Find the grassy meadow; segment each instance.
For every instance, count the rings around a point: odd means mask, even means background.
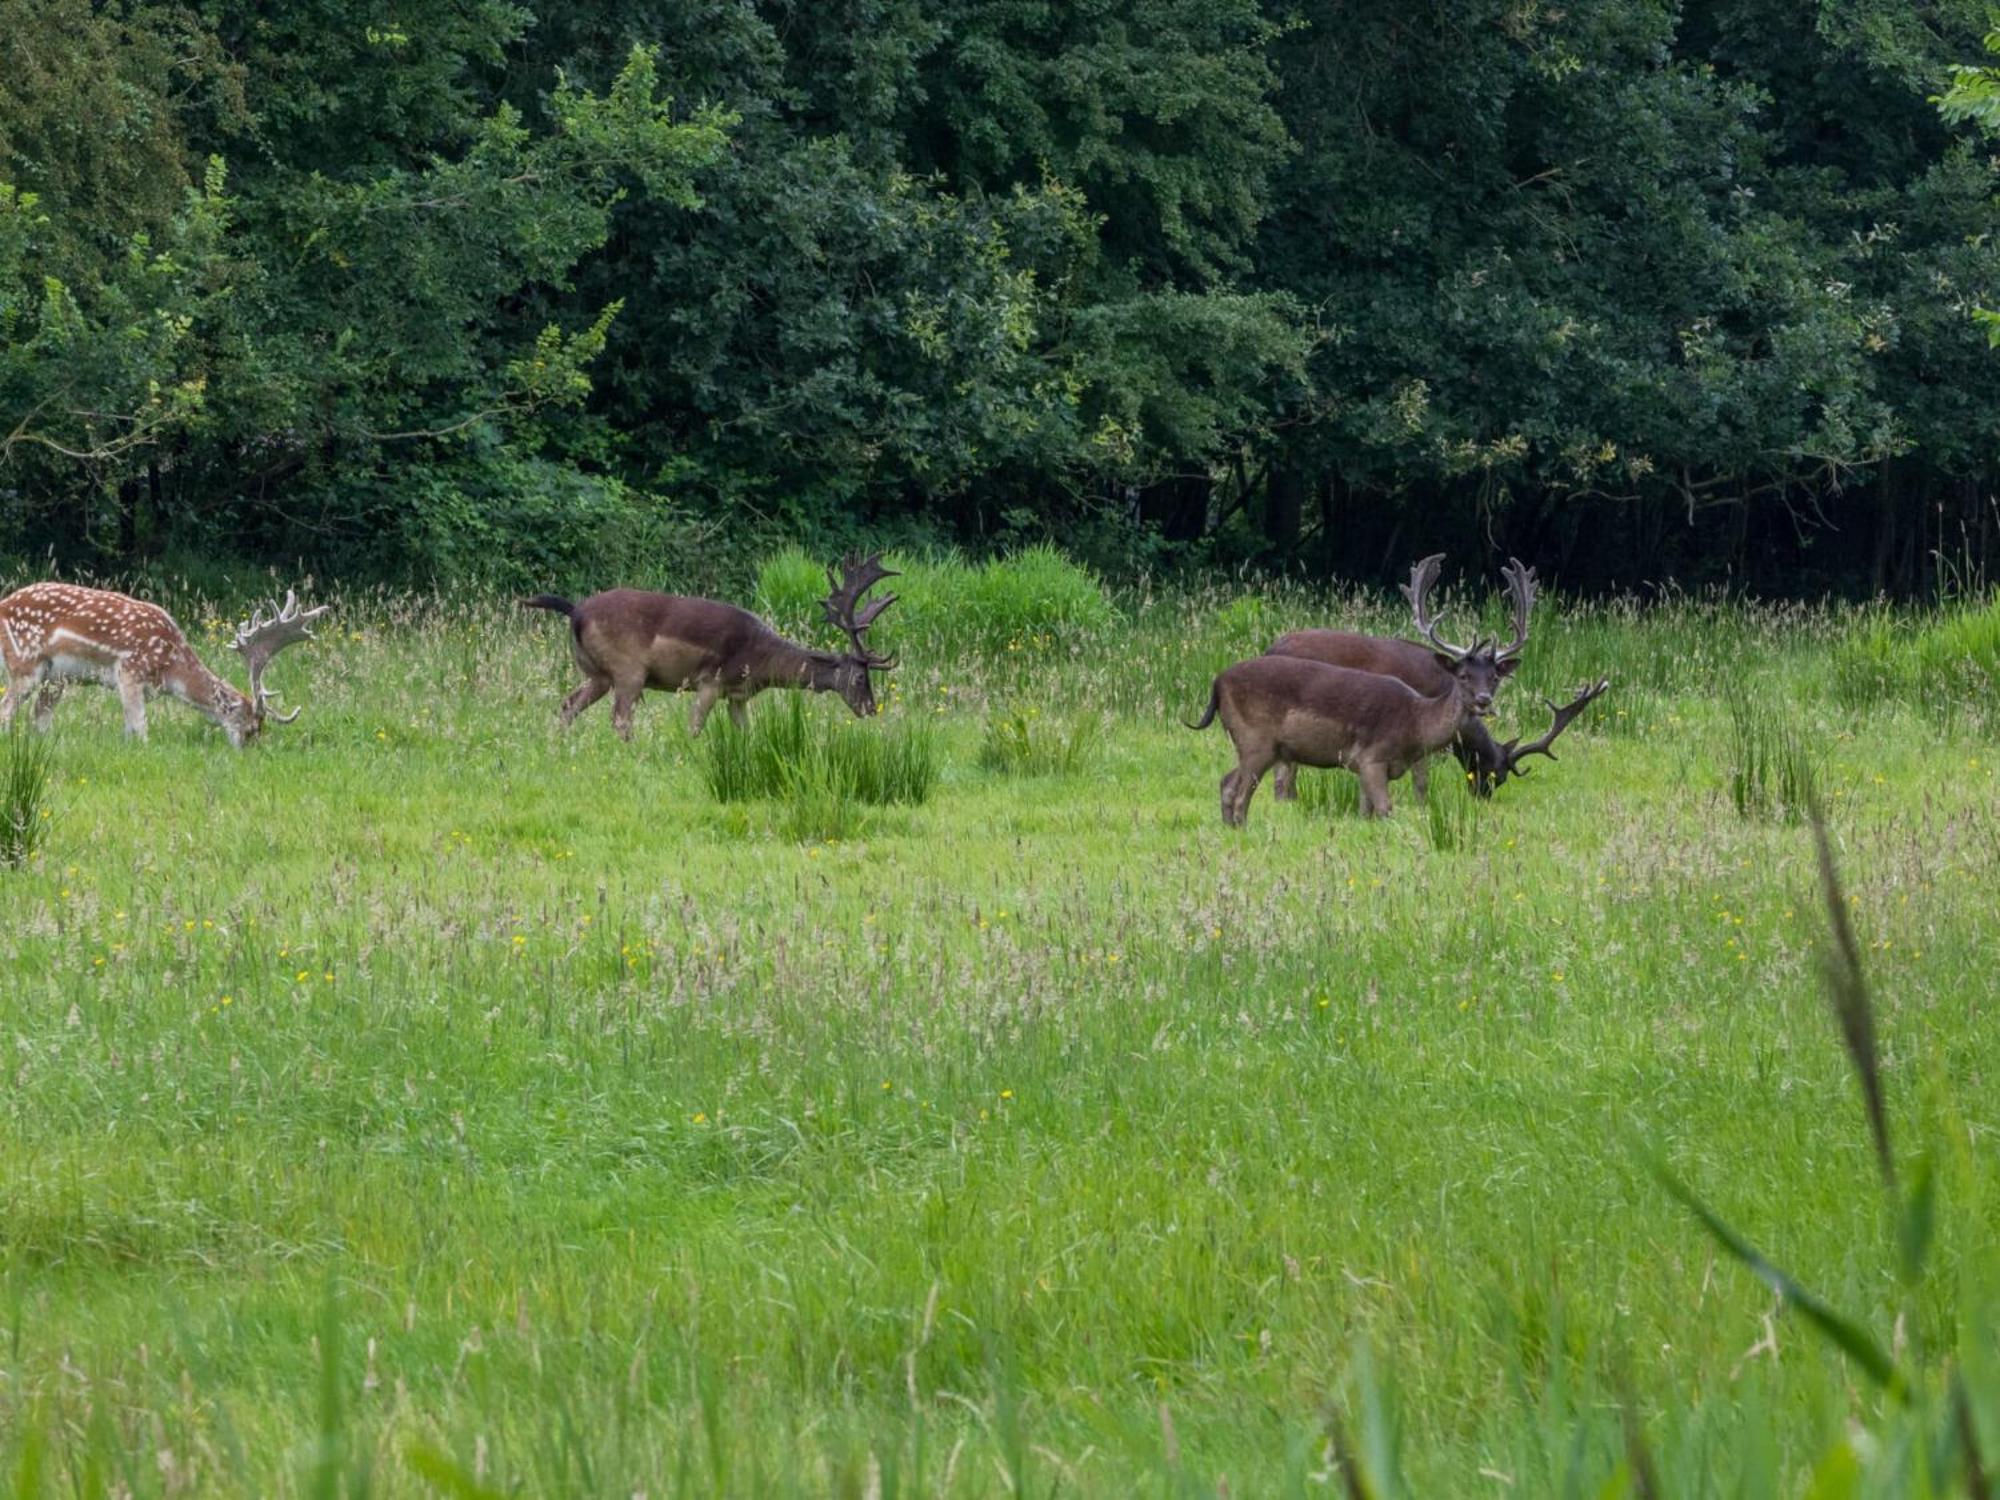
[[[1549,696],[1604,673],[1614,686],[1536,771],[1479,805],[1439,773],[1428,808],[1398,781],[1393,819],[1362,822],[1345,775],[1304,772],[1298,805],[1256,796],[1244,831],[1219,822],[1226,738],[1187,732],[1215,670],[1305,623],[1401,628],[1386,600],[1280,591],[1109,597],[1047,554],[1005,570],[912,566],[878,635],[903,654],[877,721],[773,693],[691,743],[685,698],[648,694],[626,746],[601,704],[560,734],[553,713],[574,679],[561,621],[493,603],[339,593],[336,621],[270,671],[302,718],[240,754],[181,705],[155,702],[150,744],[124,742],[114,694],[73,689],[52,732],[39,848],[0,877],[0,1441],[10,1493],[57,1495],[1913,1495],[1949,1491],[1932,1419],[1961,1371],[1965,1425],[2000,1455],[1996,949],[2000,830],[1989,609],[1942,618],[1670,600],[1645,608],[1546,601],[1498,728],[1538,735]],[[1858,1091],[1819,977],[1826,931],[1804,789],[1822,799],[1875,1007],[1891,1132],[1907,1180],[1928,1159],[1937,1202],[1927,1274],[1902,1276]],[[1919,1373],[1913,1418],[1734,1260],[1647,1170],[1648,1150],[1771,1258]],[[759,604],[803,629],[821,578],[796,556],[765,569]],[[234,676],[221,606],[182,599],[178,616],[211,664]],[[840,769],[854,735],[893,742],[886,792]],[[782,730],[821,769],[758,772],[759,739]]]

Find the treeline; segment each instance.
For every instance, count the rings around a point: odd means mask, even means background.
[[[720,574],[779,538],[993,544],[1049,537],[1113,569],[1193,561],[1384,577],[1420,550],[1518,551],[1570,586],[1727,580],[1765,591],[1922,590],[1999,558],[2000,365],[1976,312],[2000,302],[2000,160],[1972,122],[1948,123],[1933,100],[1988,28],[1987,0],[590,0],[286,0],[0,0],[0,551],[104,568],[219,554],[379,575],[529,578],[551,586]]]

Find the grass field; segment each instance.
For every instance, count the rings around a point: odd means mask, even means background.
[[[1924,622],[1810,610],[1545,608],[1499,724],[1540,732],[1540,698],[1605,672],[1615,685],[1540,771],[1476,806],[1444,775],[1435,814],[1397,783],[1395,817],[1365,824],[1345,794],[1253,803],[1245,831],[1219,822],[1226,740],[1185,730],[1215,670],[1295,624],[1395,620],[1380,604],[1288,594],[1121,600],[1119,617],[1015,632],[961,630],[917,589],[897,614],[903,662],[884,718],[845,733],[920,735],[936,766],[926,802],[827,811],[710,796],[681,700],[649,694],[628,747],[600,707],[559,735],[552,714],[572,678],[559,622],[493,605],[360,596],[271,675],[305,717],[241,754],[178,704],[156,703],[150,744],[124,742],[113,694],[74,690],[56,720],[44,846],[25,869],[0,872],[0,1433],[15,1494],[809,1494],[1640,1494],[1639,1448],[1670,1495],[1929,1494],[1920,1430],[1706,1235],[1642,1163],[1650,1148],[1736,1227],[1915,1369],[1967,1371],[1972,1429],[2000,1454],[1995,1346],[2000,815],[1986,678],[1905,702],[1886,662]],[[1934,1161],[1939,1202],[1930,1275],[1901,1281],[1857,1091],[1815,968],[1827,921],[1786,777],[1745,767],[1746,710],[1823,797],[1873,991],[1897,1152]],[[180,610],[209,661],[230,670],[212,611]],[[1044,722],[1077,752],[1009,757]],[[1333,1432],[1356,1449],[1365,1489],[1334,1473]]]

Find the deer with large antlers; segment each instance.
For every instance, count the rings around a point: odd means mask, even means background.
[[[1433,647],[1412,640],[1310,628],[1282,635],[1265,654],[1294,657],[1398,678],[1421,695],[1434,696],[1446,690],[1452,672],[1441,663]],[[1528,638],[1528,624],[1538,592],[1534,570],[1512,557],[1501,570],[1512,612],[1513,640],[1506,645],[1474,646],[1477,651],[1490,656],[1494,691],[1514,671]],[[1467,720],[1449,747],[1479,795],[1487,795],[1515,772],[1509,754],[1477,717]],[[1279,800],[1295,799],[1296,765],[1281,762],[1273,773],[1273,796]],[[1427,796],[1427,763],[1420,762],[1409,771],[1418,797]],[[1418,569],[1433,568],[1443,560],[1442,553],[1419,562]]]
[[[0,600],[0,644],[9,680],[0,704],[0,730],[9,726],[24,700],[39,689],[34,712],[35,727],[46,731],[65,686],[77,681],[114,687],[122,700],[126,732],[142,740],[147,736],[146,698],[160,692],[179,699],[216,722],[239,748],[259,735],[267,719],[290,723],[299,710],[283,715],[270,706],[278,698],[262,681],[270,660],[288,645],[312,638],[311,624],[331,606],[303,610],[290,590],[283,606],[255,612],[230,645],[245,657],[250,691],[241,692],[209,670],[196,655],[169,614],[157,606],[120,593],[44,581],[23,588]]]
[[[769,687],[837,692],[858,717],[875,713],[871,673],[893,669],[895,659],[872,652],[865,639],[869,627],[898,597],[891,592],[862,605],[862,598],[875,584],[898,574],[881,566],[880,554],[844,559],[840,574],[827,570],[831,591],[822,606],[829,622],[847,635],[851,648],[842,654],[816,650],[785,639],[751,612],[721,601],[618,588],[575,603],[551,594],[520,600],[522,606],[563,613],[571,622],[572,656],[585,680],[563,700],[558,717],[564,728],[606,693],[613,694],[613,724],[620,736],[630,740],[633,710],[645,688],[695,693],[690,732],[697,735],[715,704],[726,699],[733,722],[744,724],[747,700]]]
[[[1224,822],[1240,827],[1258,782],[1273,764],[1347,768],[1360,776],[1364,813],[1378,817],[1390,813],[1388,782],[1422,763],[1462,733],[1467,724],[1487,715],[1503,673],[1490,643],[1459,646],[1441,639],[1428,601],[1442,558],[1434,555],[1418,563],[1405,590],[1414,618],[1446,680],[1439,692],[1423,693],[1397,677],[1297,657],[1268,655],[1235,664],[1215,678],[1205,715],[1190,728],[1203,729],[1219,715],[1237,751],[1238,764],[1220,783]]]

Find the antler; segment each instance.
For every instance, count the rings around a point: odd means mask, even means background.
[[[1556,760],[1551,747],[1554,741],[1581,714],[1585,708],[1609,687],[1609,678],[1601,678],[1568,703],[1559,707],[1551,700],[1544,699],[1554,715],[1552,726],[1542,737],[1522,747],[1517,738],[1502,746],[1504,761],[1498,779],[1504,779],[1506,775],[1525,776],[1529,770],[1519,763],[1529,755],[1540,754]]]
[[[1435,554],[1423,559],[1413,567],[1410,582],[1402,591],[1412,608],[1416,626],[1434,648],[1457,659],[1470,655],[1474,647],[1458,646],[1441,640],[1436,633],[1441,617],[1427,612],[1428,595],[1437,580],[1444,554]]]
[[[1510,557],[1508,564],[1501,569],[1512,605],[1514,640],[1496,654],[1496,660],[1503,662],[1516,658],[1527,643],[1529,617],[1537,596],[1537,583],[1534,568],[1522,565],[1517,558]]]
[[[865,634],[878,616],[898,599],[894,593],[886,594],[856,612],[862,596],[876,584],[900,573],[882,567],[880,552],[864,557],[852,554],[843,559],[839,578],[830,567],[827,575],[832,588],[823,605],[828,621],[848,635],[855,657],[871,669],[886,670],[895,666],[895,658],[877,655],[867,647]]]
[[[279,697],[262,686],[262,677],[267,664],[278,652],[299,641],[312,639],[311,623],[332,607],[324,605],[302,612],[293,590],[288,589],[284,605],[280,607],[272,603],[268,616],[260,609],[253,609],[251,620],[239,626],[232,648],[244,656],[247,666],[251,698],[258,708],[280,722],[290,723],[301,711],[295,708],[288,716],[267,707]]]

